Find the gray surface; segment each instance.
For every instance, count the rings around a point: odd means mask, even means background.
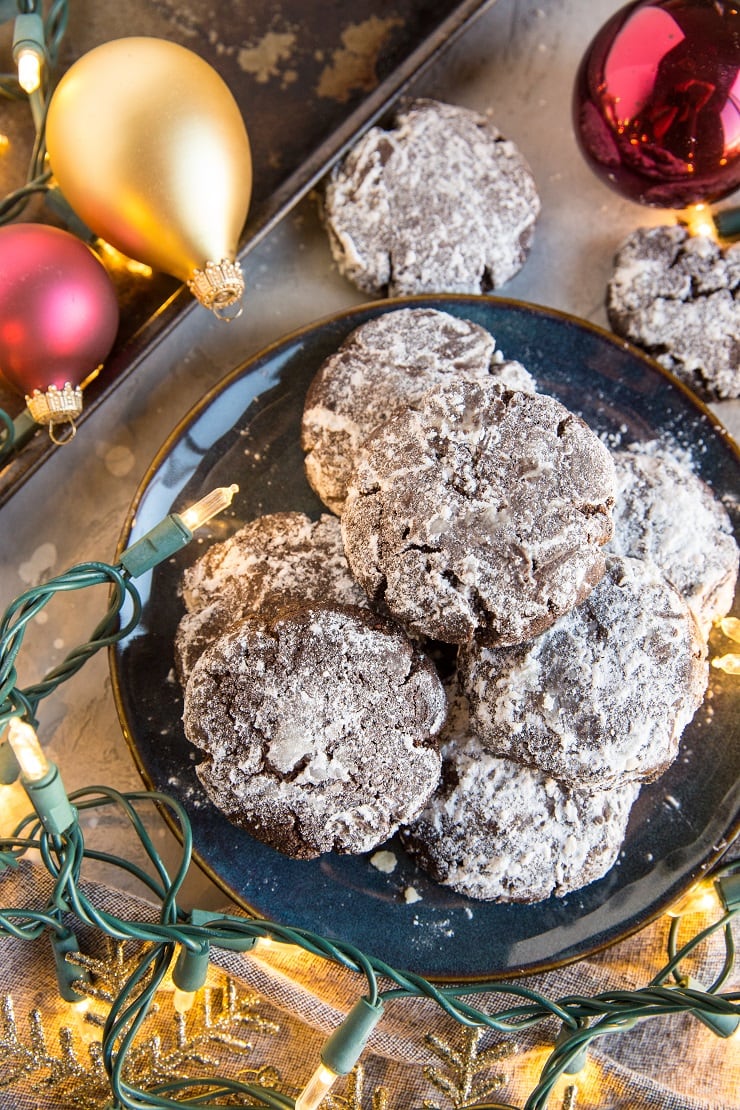
[[[29,584],[85,559],[111,559],[127,509],[152,457],[176,423],[223,374],[252,353],[293,329],[366,299],[340,277],[334,268],[313,199],[308,199],[250,257],[246,272],[248,291],[241,320],[226,326],[203,310],[190,313],[182,325],[83,427],[77,438],[3,508],[0,535],[0,597],[3,607]],[[499,292],[511,297],[559,308],[605,326],[604,291],[615,247],[636,225],[666,222],[672,215],[641,208],[611,193],[590,174],[577,151],[570,124],[571,87],[577,65],[592,36],[616,7],[612,0],[551,0],[546,9],[524,0],[498,0],[425,78],[417,91],[491,113],[498,127],[518,144],[532,166],[544,202],[532,253],[522,272]],[[42,705],[40,736],[50,755],[58,762],[69,790],[99,781],[127,790],[141,786],[116,719],[105,657],[101,655]],[[92,590],[74,599],[56,599],[29,631],[19,667],[22,685],[36,680],[88,634],[104,608],[103,590]],[[222,904],[222,895],[196,873],[188,884],[186,899],[210,906]],[[128,850],[129,837],[111,814],[100,818],[105,844]],[[1,824],[27,808],[16,793],[0,787]],[[714,408],[737,438],[740,433],[740,401]],[[171,834],[155,819],[152,826],[166,856],[172,856]]]

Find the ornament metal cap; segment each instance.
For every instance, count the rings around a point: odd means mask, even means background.
[[[76,434],[75,419],[81,414],[83,406],[82,389],[67,382],[61,390],[53,385],[43,392],[37,389],[25,397],[27,408],[33,420],[38,424],[48,426],[49,436],[53,443],[60,445],[70,441]],[[61,435],[56,431],[61,428]]]
[[[194,270],[187,286],[199,302],[221,319],[230,320],[237,318],[241,313],[241,306],[237,311],[230,313],[224,312],[240,301],[245,289],[245,284],[240,263],[223,258],[219,263],[208,261],[203,268]]]
[[[73,423],[75,418],[81,414],[83,405],[81,388],[73,386],[68,381],[61,390],[52,384],[45,392],[35,389],[32,394],[25,397],[28,409],[34,421],[42,425],[53,425],[63,423]]]

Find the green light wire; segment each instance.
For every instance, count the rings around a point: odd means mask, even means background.
[[[131,632],[139,622],[141,611],[141,600],[137,589],[121,568],[98,562],[88,562],[23,592],[8,608],[0,625],[0,731],[19,710],[33,723],[38,702],[51,693],[62,683],[79,671],[93,654],[117,642]],[[21,690],[17,686],[15,662],[22,645],[26,627],[51,600],[56,594],[84,589],[97,585],[106,585],[112,588],[107,612],[93,632],[89,640],[75,649],[40,682]],[[120,615],[127,597],[132,605],[131,617],[123,626],[119,624]]]
[[[22,215],[33,195],[47,192],[52,175],[46,168],[45,126],[49,100],[49,94],[54,81],[54,69],[58,61],[59,49],[68,24],[68,0],[53,0],[44,22],[44,45],[48,62],[43,68],[43,86],[40,92],[41,105],[30,161],[24,184],[0,199],[0,225],[13,222]],[[27,100],[29,96],[18,86],[17,73],[0,75],[0,94],[10,99]],[[27,3],[18,3],[18,14],[41,13],[41,4],[33,0]]]
[[[53,884],[45,908],[0,908],[0,934],[34,942],[46,931],[61,937],[69,935],[68,915],[118,941],[137,941],[146,948],[109,1010],[103,1031],[102,1055],[113,1098],[109,1110],[170,1110],[185,1105],[209,1108],[227,1104],[274,1110],[291,1110],[295,1101],[279,1092],[219,1076],[183,1078],[140,1091],[124,1078],[126,1061],[179,946],[199,952],[205,943],[226,948],[236,940],[270,937],[348,969],[365,979],[368,1002],[374,1006],[411,998],[427,998],[460,1024],[509,1034],[556,1019],[566,1032],[553,1049],[523,1110],[544,1110],[554,1084],[571,1061],[596,1038],[628,1029],[637,1021],[676,1013],[740,1016],[740,993],[719,993],[733,967],[735,950],[730,925],[740,906],[731,909],[678,948],[678,924],[671,925],[667,946],[668,962],[644,989],[606,992],[590,998],[576,995],[554,1000],[516,981],[491,981],[440,987],[413,973],[400,971],[345,942],[259,918],[216,915],[204,925],[195,925],[176,902],[192,861],[192,832],[187,813],[178,801],[160,792],[138,791],[125,794],[105,786],[91,786],[68,795],[78,816],[114,805],[125,817],[155,874],[111,853],[88,848],[78,819],[61,835],[49,835],[37,813],[22,819],[11,837],[0,839],[0,862],[12,865],[29,849],[37,850]],[[39,701],[75,674],[94,653],[128,635],[140,620],[141,597],[122,567],[95,562],[82,564],[26,592],[12,603],[0,624],[0,727],[17,712],[33,721]],[[20,690],[15,667],[27,625],[57,593],[68,593],[95,585],[109,588],[108,609],[88,641],[73,651],[40,682]],[[159,920],[125,920],[91,903],[79,880],[85,860],[96,860],[136,878],[159,902]],[[722,970],[707,990],[690,989],[680,974],[680,963],[699,946],[719,932],[724,937],[725,957]],[[171,877],[137,809],[142,804],[168,809],[179,827],[180,861]],[[477,1008],[470,1000],[482,992],[517,1003],[491,1014]],[[740,860],[716,871],[723,877],[740,872]],[[121,614],[128,603],[132,615],[122,624]],[[393,986],[380,992],[381,978]],[[492,1110],[501,1110],[501,1104],[488,1104]]]
[[[206,927],[190,926],[175,901],[190,862],[191,846],[187,816],[178,803],[166,796],[142,791],[127,795],[102,787],[92,787],[69,796],[83,811],[117,804],[126,815],[152,863],[158,856],[134,807],[143,802],[168,805],[181,822],[184,840],[181,864],[171,880],[162,864],[148,886],[161,894],[160,922],[126,921],[95,908],[77,887],[82,858],[99,858],[133,873],[129,864],[108,853],[92,853],[85,848],[81,830],[74,828],[62,838],[50,838],[42,830],[32,843],[39,851],[55,882],[50,904],[55,912],[0,910],[0,930],[23,939],[36,939],[45,928],[62,931],[56,914],[68,909],[116,939],[145,941],[151,944],[114,1003],[104,1033],[104,1055],[115,1097],[126,1110],[159,1110],[183,1105],[184,1100],[171,1097],[196,1087],[209,1092],[186,1100],[185,1104],[207,1107],[216,1105],[209,1100],[233,1094],[263,1101],[246,1105],[285,1108],[293,1104],[287,1097],[217,1078],[193,1080],[140,1092],[123,1080],[124,1064],[178,945],[196,946],[199,938],[227,942],[235,936],[271,936],[362,974],[369,980],[387,976],[399,986],[375,996],[384,1001],[427,996],[459,1022],[511,1032],[556,1017],[572,1032],[552,1053],[524,1110],[542,1110],[557,1078],[579,1051],[597,1037],[622,1031],[636,1020],[676,1013],[696,1012],[740,1014],[735,997],[660,985],[683,956],[720,929],[726,935],[727,915],[707,928],[672,957],[652,983],[642,990],[606,992],[592,998],[569,996],[554,1002],[532,989],[514,983],[493,981],[452,987],[437,987],[419,977],[395,970],[382,961],[361,955],[353,946],[319,937],[309,932],[258,919],[231,917],[220,927],[217,918]],[[525,998],[530,1005],[513,1007],[492,1016],[461,1000],[482,992]],[[18,838],[0,842],[0,849],[18,849]],[[578,1024],[596,1018],[591,1026]]]

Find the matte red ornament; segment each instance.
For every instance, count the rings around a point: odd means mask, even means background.
[[[64,400],[65,386],[69,385],[70,407],[77,388],[108,355],[118,330],[119,311],[115,290],[106,270],[93,252],[79,239],[64,231],[41,224],[23,223],[0,227],[0,372],[12,387],[24,395],[34,419],[41,423],[69,422],[75,415]],[[36,412],[32,406],[34,398],[38,401]],[[78,412],[82,401],[78,396]]]
[[[695,203],[719,200],[740,187],[740,13],[737,5],[721,0],[641,0],[619,10],[596,35],[581,63],[575,83],[573,113],[576,136],[588,164],[610,186],[628,199],[652,206],[682,208]]]

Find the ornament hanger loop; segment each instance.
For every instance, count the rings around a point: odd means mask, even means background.
[[[77,432],[77,428],[74,420],[70,419],[69,421],[49,423],[48,427],[49,433],[49,437],[54,444],[58,446],[62,446],[70,442],[75,436]]]
[[[214,305],[211,306],[211,310],[214,316],[223,322],[229,323],[237,319],[242,315],[243,307],[239,302],[233,302],[224,306]]]

